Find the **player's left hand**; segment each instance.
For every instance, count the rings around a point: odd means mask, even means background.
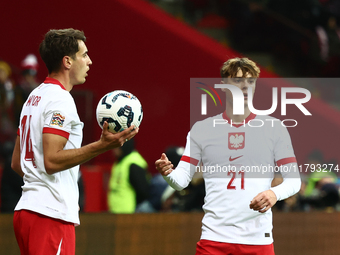
[[[157,171],[163,175],[163,176],[167,176],[169,174],[173,171],[173,164],[169,160],[164,152],[163,154],[162,152],[161,158],[156,161],[155,164]]]
[[[138,133],[139,129],[132,125],[128,128],[120,132],[116,133],[112,133],[108,131],[109,124],[106,120],[103,125],[102,135],[101,136],[100,140],[104,145],[107,149],[111,149],[123,146],[123,144],[129,140],[130,140]]]
[[[261,213],[264,213],[274,206],[277,201],[277,198],[275,194],[272,190],[268,190],[258,194],[258,195],[254,197],[250,203],[249,207],[252,209]]]

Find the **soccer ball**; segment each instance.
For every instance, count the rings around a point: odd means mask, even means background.
[[[104,121],[108,121],[109,126],[108,130],[113,133],[117,133],[133,125],[138,128],[143,118],[143,113],[141,104],[137,97],[129,92],[122,90],[117,90],[112,92],[108,93],[102,97],[97,106],[96,113],[97,120],[100,127],[103,128]]]

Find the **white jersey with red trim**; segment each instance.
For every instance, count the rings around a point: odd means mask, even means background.
[[[249,208],[250,203],[255,196],[264,191],[272,189],[279,200],[284,199],[296,193],[300,188],[301,183],[297,169],[296,161],[289,134],[286,128],[282,126],[280,121],[272,117],[251,115],[241,125],[230,125],[230,121],[225,113],[195,123],[188,135],[185,151],[177,168],[164,178],[174,189],[181,190],[187,186],[196,172],[201,172],[205,181],[206,193],[203,209],[205,213],[202,223],[202,232],[201,239],[223,242],[254,245],[264,245],[273,243],[272,232],[272,213],[270,209],[265,213],[260,213]],[[281,185],[271,188],[271,182],[274,176],[274,172],[279,170],[280,164],[284,180]]]
[[[16,210],[26,209],[54,218],[77,224],[79,224],[78,204],[79,194],[77,181],[78,179],[79,166],[74,167],[51,175],[47,174],[44,166],[43,149],[43,133],[49,133],[59,135],[68,138],[64,150],[80,148],[82,140],[82,132],[83,124],[80,120],[77,111],[74,100],[70,94],[59,81],[48,77],[42,84],[32,91],[23,107],[20,118],[20,124],[18,132],[21,144],[20,149],[20,161],[22,170],[24,174],[24,184],[22,188],[22,195],[15,209]]]

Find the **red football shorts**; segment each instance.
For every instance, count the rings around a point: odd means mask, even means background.
[[[267,245],[248,245],[240,244],[226,243],[207,240],[200,240],[197,244],[196,251],[196,255],[274,255],[274,248],[273,244]]]
[[[28,210],[20,210],[14,212],[14,217],[13,222],[15,234],[21,253],[21,255],[75,255],[75,229],[74,224],[42,215]]]

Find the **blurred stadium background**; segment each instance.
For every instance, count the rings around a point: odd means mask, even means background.
[[[243,56],[253,59],[261,66],[261,78],[279,79],[283,77],[324,79],[331,82],[324,86],[319,83],[310,83],[302,85],[311,90],[313,98],[305,106],[313,113],[313,118],[301,118],[301,113],[296,109],[290,109],[287,119],[299,119],[299,127],[289,129],[299,164],[306,163],[310,154],[316,149],[322,151],[324,163],[332,161],[339,165],[340,89],[336,78],[340,76],[340,1],[324,0],[166,0],[118,0],[89,2],[61,0],[54,2],[32,0],[17,2],[6,1],[2,3],[0,49],[0,59],[10,64],[14,84],[21,78],[20,62],[29,53],[39,56],[38,47],[44,35],[49,29],[73,27],[85,31],[89,53],[93,62],[86,84],[75,87],[72,93],[75,99],[80,117],[85,124],[83,145],[100,138],[100,130],[95,118],[95,110],[98,100],[107,92],[118,89],[130,91],[138,97],[143,105],[144,117],[139,134],[136,138],[136,147],[148,162],[150,173],[155,174],[154,162],[168,146],[184,146],[187,133],[190,128],[189,108],[190,104],[189,78],[206,77],[219,77],[219,69],[225,60],[232,57]],[[129,215],[113,215],[107,213],[105,182],[114,159],[112,153],[108,152],[81,166],[84,185],[84,203],[81,215],[81,226],[76,228],[77,236],[77,254],[194,254],[195,244],[199,240],[202,212],[137,214]],[[336,207],[331,210],[324,210],[310,213],[278,211],[274,213],[274,234],[276,254],[340,254],[340,245],[338,241],[340,216]],[[0,254],[19,254],[12,228],[12,214],[1,213],[0,218]],[[48,72],[38,56],[38,81],[42,82]],[[272,88],[264,86],[259,93],[270,98]],[[261,97],[254,102],[261,107]]]

